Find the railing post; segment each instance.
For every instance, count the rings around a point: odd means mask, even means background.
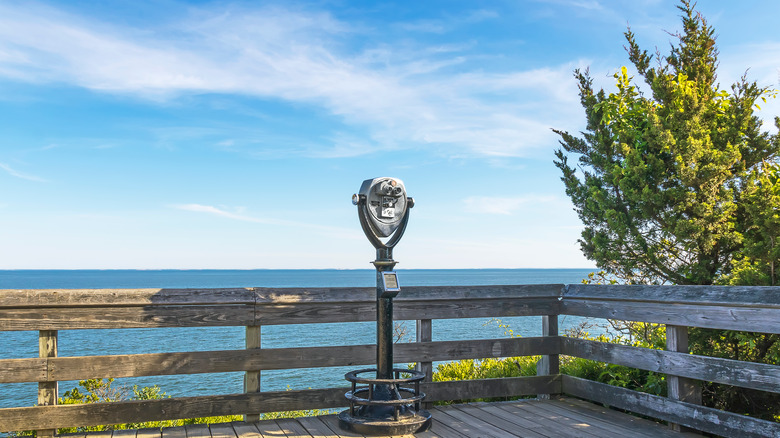
[[[41,330],[39,333],[39,358],[57,357],[58,343],[58,331],[54,330]],[[56,405],[58,397],[58,382],[54,381],[38,382],[38,406]],[[44,429],[36,431],[39,438],[46,438],[56,436],[56,429]]]
[[[543,355],[537,364],[537,376],[548,375],[555,375],[559,374],[559,357],[558,353],[553,355]],[[558,315],[546,315],[542,317],[542,335],[546,337],[549,336],[558,336]],[[550,399],[550,394],[538,394],[538,398],[543,399]]]
[[[429,319],[416,320],[416,342],[432,342],[432,320]],[[433,367],[431,362],[418,362],[415,370],[426,373],[423,382],[432,382]],[[432,406],[432,402],[422,402],[422,409],[430,409]]]
[[[667,382],[668,398],[695,404],[701,405],[702,401],[702,395],[700,383],[695,380],[671,375],[667,375]],[[666,350],[671,351],[685,353],[689,353],[688,338],[688,328],[683,326],[666,325]],[[675,423],[669,423],[669,428],[677,432],[692,431],[690,429]]]
[[[244,378],[244,392],[247,393],[260,392],[261,384],[261,370],[253,370],[251,371],[246,371]],[[261,348],[261,326],[246,326],[246,349],[257,349]],[[244,413],[244,421],[259,421],[260,417],[260,413]]]

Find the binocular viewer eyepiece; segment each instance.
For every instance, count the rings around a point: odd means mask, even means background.
[[[352,203],[358,207],[358,212],[361,224],[367,237],[376,248],[391,248],[397,243],[404,231],[408,218],[408,210],[414,206],[414,198],[407,197],[404,184],[400,179],[388,177],[380,177],[366,180],[362,184],[359,192],[352,197]],[[382,243],[380,239],[389,237],[393,235],[387,243]]]
[[[399,185],[399,181],[394,179],[389,179],[381,182],[378,186],[377,191],[384,194],[388,196],[400,197],[404,192],[403,184],[401,182]]]

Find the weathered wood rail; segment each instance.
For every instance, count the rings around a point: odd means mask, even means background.
[[[38,330],[40,358],[0,359],[0,383],[39,382],[39,406],[0,409],[0,431],[38,429],[39,436],[52,435],[56,428],[246,413],[248,419],[261,412],[345,406],[344,388],[259,392],[259,370],[370,365],[376,361],[374,345],[292,348],[262,348],[259,326],[269,325],[375,321],[375,288],[237,288],[227,289],[49,290],[0,290],[0,331]],[[475,358],[541,355],[538,376],[423,384],[429,401],[525,395],[569,394],[686,427],[725,436],[780,436],[780,424],[700,406],[693,381],[700,380],[780,393],[780,366],[744,362],[687,354],[687,326],[780,334],[780,288],[766,287],[626,286],[566,285],[532,285],[456,287],[407,287],[395,301],[395,319],[417,321],[417,342],[395,345],[396,362],[417,362],[422,369],[431,370],[431,362]],[[57,357],[58,330],[154,327],[200,327],[205,326],[247,326],[247,349],[233,350],[73,357]],[[57,381],[95,378],[231,372],[246,372],[246,393],[80,405],[56,405]],[[660,351],[558,336],[558,315],[574,315],[667,324],[667,349]],[[432,319],[506,316],[543,316],[543,337],[431,342]],[[568,355],[668,374],[669,397],[659,397],[559,374],[559,355]]]

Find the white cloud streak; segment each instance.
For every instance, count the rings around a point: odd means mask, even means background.
[[[42,82],[63,82],[94,90],[131,95],[156,100],[168,100],[187,93],[227,93],[305,103],[326,109],[349,125],[368,127],[371,142],[381,148],[430,147],[477,156],[519,156],[534,148],[555,143],[549,127],[567,125],[576,94],[571,77],[572,65],[504,74],[481,73],[443,74],[449,66],[465,62],[454,47],[418,52],[420,48],[408,49],[408,53],[390,52],[386,64],[379,66],[364,54],[343,54],[336,50],[358,32],[324,12],[294,11],[273,7],[256,10],[242,9],[236,6],[194,10],[174,25],[142,30],[123,27],[75,16],[44,6],[17,7],[0,4],[0,75],[23,81]],[[330,152],[311,151],[313,156],[349,156],[366,153],[365,141],[343,143]],[[482,10],[475,17],[489,20],[490,13]]]
[[[174,209],[198,213],[203,213],[238,221],[277,226],[297,228],[309,230],[314,230],[335,237],[351,239],[355,239],[357,234],[354,230],[340,227],[335,227],[314,223],[310,223],[277,219],[273,218],[263,218],[246,215],[238,213],[234,213],[218,207],[207,205],[191,203],[192,204],[173,204],[168,206]]]
[[[37,176],[23,173],[16,170],[4,163],[0,163],[0,168],[10,175],[14,177],[31,181],[38,182],[46,182],[46,180]]]
[[[180,210],[194,212],[205,213],[241,221],[257,223],[276,223],[276,221],[261,219],[234,213],[229,212],[212,206],[197,204],[175,204],[170,207]]]

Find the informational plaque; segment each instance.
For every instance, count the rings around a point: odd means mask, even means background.
[[[394,271],[388,271],[382,272],[383,288],[384,292],[396,292],[400,291],[400,287],[398,282],[397,273]]]

